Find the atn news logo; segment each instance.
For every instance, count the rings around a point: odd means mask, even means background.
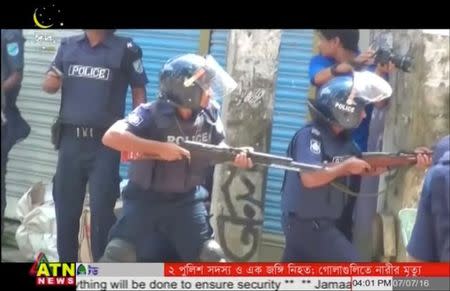
[[[47,286],[76,286],[76,276],[82,276],[87,275],[94,276],[98,275],[98,267],[83,264],[79,264],[78,269],[75,263],[71,263],[49,262],[44,253],[40,253],[36,259],[34,263],[29,272],[30,276],[36,276],[36,285]]]
[[[44,253],[40,253],[36,259],[29,272],[30,275],[36,277],[36,285],[45,286],[75,286],[76,284],[75,275],[76,265],[75,263],[71,263],[49,262]]]

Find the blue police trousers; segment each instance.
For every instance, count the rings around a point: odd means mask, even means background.
[[[299,218],[294,215],[284,214],[282,218],[283,229],[286,238],[286,242],[283,257],[283,261],[288,262],[348,262],[360,261],[356,250],[349,240],[345,236],[336,226],[336,221],[332,219],[309,219]]]
[[[103,254],[107,243],[108,232],[115,221],[114,209],[116,201],[120,193],[120,178],[119,173],[120,153],[104,146],[101,141],[101,133],[94,137],[77,137],[73,130],[63,129],[58,157],[57,170],[54,177],[53,194],[57,223],[57,248],[60,261],[77,261],[79,245],[78,240],[80,216],[82,212],[86,191],[86,187],[88,183],[89,201],[91,216],[91,248],[94,261],[98,261]]]
[[[355,206],[357,197],[352,196],[346,196],[346,203],[342,212],[341,216],[336,223],[338,228],[345,236],[350,242],[353,242],[353,227],[354,223],[353,216]],[[350,179],[349,189],[355,192],[360,192],[361,180],[361,176],[352,175]]]
[[[2,125],[1,132],[1,191],[1,205],[2,209],[1,216],[1,232],[3,236],[4,213],[6,206],[6,177],[8,157],[10,151],[14,145],[29,136],[30,131],[30,127],[27,122],[23,119],[17,106],[13,105],[9,105],[4,107],[4,114],[7,120],[5,124]],[[18,97],[9,95],[5,98],[14,98],[14,100]]]
[[[137,256],[139,261],[153,262],[174,261],[178,260],[185,261],[198,261],[200,252],[204,242],[212,238],[212,229],[209,223],[209,218],[203,201],[206,197],[206,194],[197,195],[199,191],[207,193],[202,187],[197,187],[197,193],[154,193],[144,192],[130,182],[124,190],[123,197],[123,211],[117,222],[112,228],[110,234],[110,240],[120,238],[132,243],[136,246]]]

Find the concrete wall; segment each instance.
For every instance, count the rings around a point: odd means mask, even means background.
[[[360,34],[360,37],[358,46],[361,51],[362,52],[368,49],[370,45],[371,39],[370,40],[371,30],[367,29],[361,29],[359,30]]]
[[[271,127],[274,95],[278,57],[281,35],[281,30],[231,30],[228,51],[227,69],[239,84],[238,90],[224,98],[222,114],[227,136],[226,142],[232,146],[253,146],[257,151],[268,152],[268,147]],[[229,164],[224,164],[216,167],[211,209],[213,215],[212,224],[218,241],[221,245],[227,257],[234,261],[253,261],[257,260],[262,241],[261,237],[262,231],[264,203],[263,190],[267,168],[256,167],[251,170],[240,170]]]
[[[414,58],[415,65],[412,73],[404,73],[399,71],[393,75],[390,81],[394,89],[394,93],[390,105],[389,111],[387,115],[384,136],[383,151],[412,150],[419,146],[423,145],[431,147],[439,138],[449,133],[449,40],[448,31],[439,31],[403,30],[380,31],[372,31],[371,39],[379,38],[391,43],[396,51],[401,54],[410,53]],[[406,259],[405,249],[401,236],[397,216],[400,209],[407,207],[417,207],[420,192],[423,181],[424,172],[411,167],[389,177],[389,182],[381,178],[380,186],[381,190],[387,187],[387,194],[378,201],[378,211],[393,215],[396,221],[396,243],[397,255],[396,260],[401,261]]]

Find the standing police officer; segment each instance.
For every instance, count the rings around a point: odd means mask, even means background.
[[[114,30],[86,30],[84,34],[62,39],[59,49],[43,84],[43,90],[49,93],[55,93],[61,87],[60,138],[55,141],[59,149],[57,169],[54,179],[53,194],[55,204],[57,223],[57,244],[60,261],[77,261],[79,221],[85,196],[87,183],[89,183],[92,249],[94,261],[98,260],[103,253],[107,242],[108,233],[115,220],[113,209],[119,193],[119,171],[120,153],[102,145],[101,139],[106,130],[116,121],[123,118],[128,84],[132,89],[133,103],[135,107],[146,100],[145,86],[148,81],[142,63],[142,51],[131,39],[114,35]]]
[[[342,191],[334,187],[331,183],[338,183],[348,187],[350,183],[349,175],[378,175],[386,169],[371,169],[369,164],[362,160],[357,158],[360,154],[358,147],[353,143],[349,130],[357,127],[365,116],[365,105],[390,97],[392,90],[387,82],[371,72],[355,72],[353,76],[343,76],[334,78],[322,86],[315,100],[310,100],[308,105],[313,119],[312,123],[300,129],[293,138],[289,146],[288,155],[298,162],[321,165],[325,163],[334,163],[322,171],[302,172],[299,177],[296,172],[286,172],[283,184],[282,193],[283,228],[286,238],[286,245],[283,256],[283,261],[358,261],[358,255],[350,242],[336,226],[337,219],[341,216],[345,203],[345,197]],[[355,157],[342,161],[339,157],[345,155],[351,155]]]
[[[413,230],[411,238],[407,247],[408,254],[416,261],[443,262],[450,262],[450,136],[446,136],[439,141],[436,145],[433,152],[433,165],[428,171],[426,175],[419,203],[416,221]]]
[[[210,169],[210,161],[204,157],[192,154],[178,145],[182,140],[191,140],[224,146],[224,132],[217,104],[209,101],[211,96],[224,96],[232,91],[237,85],[234,81],[211,56],[205,58],[194,54],[186,54],[169,60],[163,67],[160,76],[160,100],[140,106],[125,119],[114,124],[105,134],[103,142],[115,150],[137,152],[152,159],[131,162],[128,182],[123,194],[124,203],[122,216],[111,230],[109,243],[102,261],[113,261],[117,262],[134,261],[142,257],[141,240],[145,239],[144,244],[152,248],[153,252],[147,250],[145,255],[148,261],[166,261],[167,257],[162,257],[160,253],[162,249],[174,248],[178,254],[180,259],[186,261],[219,261],[225,259],[220,247],[212,238],[212,233],[204,203],[207,193],[202,186]],[[234,164],[239,167],[247,168],[252,166],[252,162],[243,153],[235,158]]]
[[[21,84],[23,76],[24,60],[24,44],[25,40],[21,30],[1,29],[1,71],[2,115],[2,120],[1,159],[1,169],[2,221],[1,230],[3,235],[3,225],[4,211],[6,207],[6,189],[5,180],[8,154],[14,145],[28,136],[30,132],[30,127],[27,122],[23,119],[17,106],[16,101],[21,88]]]

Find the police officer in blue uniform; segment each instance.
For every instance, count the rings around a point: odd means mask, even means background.
[[[450,136],[446,136],[439,141],[436,145],[433,152],[433,165],[427,172],[419,202],[416,220],[413,230],[412,235],[407,247],[408,254],[414,261],[446,262],[450,262]]]
[[[117,150],[138,152],[150,159],[137,161],[130,163],[129,182],[123,193],[123,214],[111,230],[109,243],[101,261],[114,262],[135,261],[142,257],[142,242],[153,250],[153,254],[147,249],[145,255],[148,261],[161,262],[169,259],[160,255],[162,249],[174,248],[181,261],[217,261],[224,260],[224,256],[219,245],[212,238],[212,231],[208,221],[208,215],[203,201],[208,193],[202,186],[210,169],[210,161],[204,157],[191,153],[179,145],[182,140],[191,140],[224,146],[224,132],[217,103],[209,98],[216,96],[224,96],[236,88],[236,83],[217,63],[212,56],[203,57],[195,54],[186,54],[169,59],[161,70],[159,100],[140,106],[125,119],[114,124],[106,133],[103,139],[104,144]],[[243,153],[235,158],[234,165],[244,168],[252,167],[252,161]]]
[[[299,162],[321,165],[325,163],[334,163],[322,171],[301,172],[300,176],[294,172],[286,172],[282,190],[282,218],[283,230],[286,237],[286,244],[283,256],[283,261],[358,261],[358,256],[352,244],[336,226],[338,219],[341,215],[345,204],[344,192],[331,184],[338,183],[344,186],[350,186],[350,175],[378,175],[387,169],[371,169],[369,164],[362,160],[357,158],[361,153],[352,140],[350,130],[357,127],[365,116],[365,105],[390,97],[392,90],[388,83],[373,73],[367,72],[356,72],[351,76],[342,76],[334,78],[322,86],[314,100],[310,100],[308,105],[313,118],[312,122],[299,130],[292,139],[288,149],[288,156]],[[344,161],[340,157],[346,155],[354,156]]]
[[[388,73],[394,69],[393,63],[372,65],[374,58],[374,51],[370,50],[360,53],[358,48],[359,36],[359,29],[324,29],[319,31],[319,49],[320,53],[312,58],[309,65],[309,75],[311,84],[318,89],[324,84],[336,76],[351,76],[355,66],[368,65],[367,69],[374,72],[387,79]],[[367,148],[369,132],[369,127],[374,106],[379,107],[385,106],[385,102],[378,102],[375,104],[370,104],[365,108],[366,112],[366,116],[362,121],[359,126],[352,130],[352,137],[355,142],[361,151],[366,152]],[[352,215],[356,197],[348,197],[343,214],[339,221],[339,227],[351,241],[352,238]],[[361,177],[354,176],[350,186],[353,192],[359,192]]]
[[[59,49],[43,84],[43,89],[49,93],[56,93],[61,87],[60,138],[56,142],[59,147],[58,160],[53,189],[57,222],[57,247],[60,261],[77,261],[79,221],[88,184],[91,214],[91,228],[92,252],[95,262],[103,254],[110,228],[115,223],[114,206],[119,194],[119,186],[120,180],[119,171],[120,153],[102,145],[101,138],[106,131],[116,120],[123,119],[127,89],[131,85],[134,107],[146,101],[145,87],[147,79],[141,60],[142,54],[141,49],[129,38],[116,36],[113,30],[85,30],[84,34],[62,39]]]
[[[5,180],[8,156],[9,152],[15,144],[26,138],[30,132],[30,127],[26,121],[22,118],[20,111],[16,104],[17,98],[21,88],[21,84],[23,76],[24,60],[24,44],[25,40],[23,36],[22,30],[6,29],[1,29],[1,75],[2,81],[1,85],[2,99],[2,128],[1,151],[1,169],[2,221],[1,229],[3,235],[3,225],[4,211],[6,207],[6,189]]]

